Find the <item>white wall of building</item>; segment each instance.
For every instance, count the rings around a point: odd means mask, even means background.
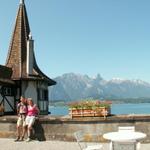
[[[48,84],[46,82],[40,81],[22,81],[22,95],[23,95],[27,98],[32,98],[35,104],[37,104],[41,112],[47,112],[48,110],[48,103],[47,99],[43,99],[43,95],[41,100],[40,98],[41,94],[44,94],[42,93],[44,90],[48,90]],[[37,93],[38,92],[40,93]]]
[[[37,104],[38,103],[37,100],[37,85],[35,81],[28,81],[30,82],[26,82],[22,84],[22,92],[23,92],[25,97],[28,98],[32,98],[35,104],[36,103]]]
[[[40,82],[39,80],[38,84],[38,88],[42,89],[46,89],[44,90],[48,89],[48,84],[44,83],[46,82]]]

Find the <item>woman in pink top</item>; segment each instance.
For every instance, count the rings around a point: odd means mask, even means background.
[[[32,98],[28,98],[28,104],[27,108],[28,106],[28,111],[26,119],[26,121],[25,121],[27,126],[28,136],[27,141],[26,139],[27,142],[31,140],[30,136],[31,138],[32,127],[35,122],[36,117],[39,113],[39,110],[37,106],[35,106],[37,105],[33,103]]]

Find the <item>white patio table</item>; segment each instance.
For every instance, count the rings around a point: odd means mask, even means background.
[[[142,139],[146,137],[146,134],[145,133],[137,132],[110,132],[105,134],[102,136],[106,139],[113,141],[119,141],[117,142],[121,141],[124,142],[122,141],[138,140]]]
[[[125,131],[120,131],[116,132],[110,132],[103,135],[104,138],[110,140],[111,140],[110,146],[110,150],[113,150],[113,146],[112,146],[114,142],[126,142],[124,143],[129,142],[136,142],[138,140],[142,139],[146,137],[146,134],[139,132],[131,131],[133,132],[129,131],[131,132]],[[139,142],[135,145],[137,145],[137,150],[140,149],[140,142]]]

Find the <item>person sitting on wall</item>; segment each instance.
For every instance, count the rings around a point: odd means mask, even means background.
[[[22,96],[20,97],[20,101],[17,106],[17,112],[18,116],[17,125],[17,139],[16,137],[15,142],[19,141],[23,141],[24,140],[24,136],[26,131],[26,127],[25,120],[27,113],[27,103],[26,99]]]
[[[31,141],[31,135],[33,126],[35,122],[36,118],[39,113],[39,110],[36,104],[34,104],[32,98],[28,98],[28,102],[27,100],[28,104],[27,108],[28,106],[28,111],[27,116],[25,122],[27,127],[27,131],[28,137],[26,141],[28,142]]]

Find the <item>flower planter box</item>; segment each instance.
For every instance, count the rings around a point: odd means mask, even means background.
[[[79,101],[71,102],[69,105],[69,113],[72,118],[75,117],[102,117],[106,118],[107,116],[111,114],[111,102],[109,101],[91,100],[81,100],[83,101]]]
[[[102,107],[98,107],[100,108],[92,109],[81,109],[71,108],[69,109],[69,113],[72,118],[77,117],[102,117],[106,118],[107,116],[111,114],[110,108]]]

